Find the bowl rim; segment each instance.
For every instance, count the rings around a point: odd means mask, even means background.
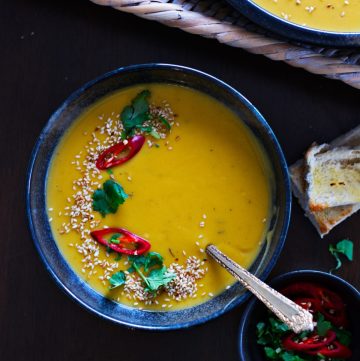
[[[185,72],[204,79],[229,92],[238,101],[242,103],[246,108],[266,130],[267,134],[271,141],[278,158],[281,171],[284,177],[284,187],[285,191],[284,200],[284,211],[283,224],[279,235],[279,239],[271,259],[268,264],[263,270],[260,278],[264,280],[269,274],[275,265],[279,257],[284,245],[290,221],[291,207],[292,200],[291,195],[290,181],[288,169],[284,154],[276,137],[272,130],[264,118],[256,108],[242,94],[232,87],[219,79],[202,71],[189,67],[178,65],[163,63],[146,63],[120,67],[105,73],[86,83],[72,93],[63,102],[52,114],[47,121],[37,139],[31,154],[27,170],[26,187],[26,212],[28,220],[28,225],[35,248],[43,264],[59,288],[68,296],[87,310],[99,317],[127,327],[148,330],[159,331],[180,329],[202,324],[215,318],[229,311],[243,302],[250,296],[250,292],[245,292],[237,297],[229,306],[212,313],[205,317],[199,318],[189,322],[185,322],[162,326],[157,325],[155,326],[144,325],[134,322],[129,322],[120,320],[105,314],[93,308],[63,283],[51,266],[42,249],[41,244],[37,236],[35,227],[31,211],[31,183],[33,176],[34,165],[45,135],[55,119],[69,104],[94,85],[110,78],[116,75],[130,72],[157,69]],[[63,262],[68,263],[60,250]],[[74,271],[77,277],[82,278]]]
[[[312,275],[319,276],[323,278],[327,278],[333,282],[345,286],[354,297],[360,302],[360,291],[358,290],[351,284],[349,282],[338,276],[327,272],[316,270],[307,270],[297,270],[288,272],[277,276],[270,281],[268,285],[276,286],[282,282],[289,280],[294,277],[305,275]],[[253,311],[255,306],[261,302],[253,296],[253,299],[249,301],[243,313],[241,318],[240,323],[238,334],[238,350],[240,357],[240,361],[251,361],[246,358],[244,354],[244,337],[246,333],[246,329],[247,323]],[[313,281],[316,283],[318,281]]]
[[[257,4],[252,0],[227,0],[228,3],[248,18],[257,24],[276,34],[283,36],[285,38],[316,45],[334,47],[332,46],[343,47],[356,47],[360,46],[360,30],[354,32],[334,31],[324,30],[308,27],[283,19]]]

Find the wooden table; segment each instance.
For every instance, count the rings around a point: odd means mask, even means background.
[[[184,331],[160,333],[129,330],[107,322],[85,311],[63,294],[50,278],[36,253],[27,227],[24,192],[27,166],[31,150],[37,137],[53,110],[74,90],[90,79],[117,67],[130,64],[152,62],[176,63],[196,68],[217,76],[236,88],[258,107],[270,124],[278,137],[289,163],[295,161],[312,141],[325,142],[359,124],[360,93],[342,83],[328,80],[282,64],[179,31],[95,5],[86,0],[70,1],[13,0],[2,3],[0,14],[1,65],[0,69],[1,175],[3,182],[0,194],[1,247],[0,252],[0,360],[54,361],[61,360],[93,361],[188,360],[237,360],[237,333],[242,307],[237,309],[207,324]],[[329,243],[348,237],[355,242],[355,262],[346,264],[338,274],[360,288],[359,214],[352,217],[321,240],[295,200],[286,245],[271,276],[295,269],[316,269],[326,271],[333,267],[334,261],[327,251]]]

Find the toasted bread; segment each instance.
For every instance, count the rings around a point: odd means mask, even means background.
[[[305,178],[307,183],[307,192],[309,207],[310,211],[318,211],[333,207],[341,206],[358,203],[360,202],[360,147],[348,148],[350,147],[338,147],[329,149],[329,146],[325,144],[320,146],[314,145],[308,150],[305,156],[305,161],[307,169]]]
[[[306,191],[307,189],[305,178],[306,172],[306,166],[305,162],[302,158],[290,167],[290,174],[292,185],[293,194],[298,198],[300,204],[304,210],[306,215],[311,221],[316,228],[320,235],[322,237],[330,232],[330,230],[360,209],[360,203],[350,205],[331,207],[323,210],[315,211],[311,211],[308,206],[308,199]],[[342,146],[355,147],[360,146],[360,125],[349,132],[341,136],[330,143],[327,149],[331,149]]]

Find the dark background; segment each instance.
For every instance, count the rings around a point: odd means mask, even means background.
[[[145,360],[237,360],[237,331],[242,308],[237,309],[207,324],[184,331],[157,333],[129,330],[102,320],[82,309],[61,292],[47,274],[36,253],[28,229],[25,213],[24,192],[27,166],[32,148],[38,135],[52,112],[73,91],[92,78],[117,67],[136,63],[157,62],[175,63],[200,69],[224,80],[244,94],[262,112],[278,137],[289,163],[296,161],[312,141],[324,142],[331,139],[359,124],[360,92],[341,83],[310,74],[304,71],[232,48],[195,36],[82,0],[72,1],[0,0],[0,119],[1,123],[0,140],[1,157],[0,220],[1,224],[0,255],[0,361],[111,360],[135,361]],[[345,264],[339,275],[360,288],[359,214],[351,217],[322,241],[295,201],[286,245],[272,276],[291,270],[308,268],[328,271],[335,263],[327,251],[329,243],[348,237],[355,241],[355,262]]]

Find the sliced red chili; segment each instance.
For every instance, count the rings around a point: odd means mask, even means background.
[[[98,242],[108,247],[114,251],[120,253],[130,255],[140,255],[144,253],[149,250],[151,246],[148,241],[132,233],[125,229],[121,228],[113,227],[105,228],[100,230],[96,230],[91,232],[91,236]],[[106,237],[112,234],[119,234],[118,241],[119,239],[119,243],[110,242]],[[126,248],[124,243],[135,245],[135,249]]]
[[[333,323],[336,327],[345,326],[348,324],[345,310],[345,305],[342,300],[335,292],[331,291],[324,287],[314,284],[307,282],[299,282],[286,287],[281,292],[286,296],[293,299],[297,297],[318,299],[317,300],[321,303],[317,303],[318,311],[322,313],[326,319]]]
[[[352,356],[352,353],[350,349],[346,346],[342,344],[337,341],[333,341],[332,343],[324,347],[314,350],[310,350],[306,351],[306,353],[312,355],[316,355],[320,354],[325,357],[337,359],[344,359],[348,358]]]
[[[299,337],[296,333],[292,333],[284,337],[282,341],[283,346],[286,350],[291,351],[300,351],[304,352],[308,350],[318,349],[326,346],[332,343],[336,338],[336,334],[333,330],[328,330],[326,336],[322,337],[317,334],[314,334],[308,337],[298,341],[295,339]]]
[[[128,139],[120,142],[108,148],[101,153],[98,158],[96,162],[96,167],[101,170],[103,170],[122,164],[126,162],[132,158],[139,152],[143,145],[145,141],[145,137],[142,135],[136,135]],[[120,157],[117,156],[124,152],[124,155]]]

